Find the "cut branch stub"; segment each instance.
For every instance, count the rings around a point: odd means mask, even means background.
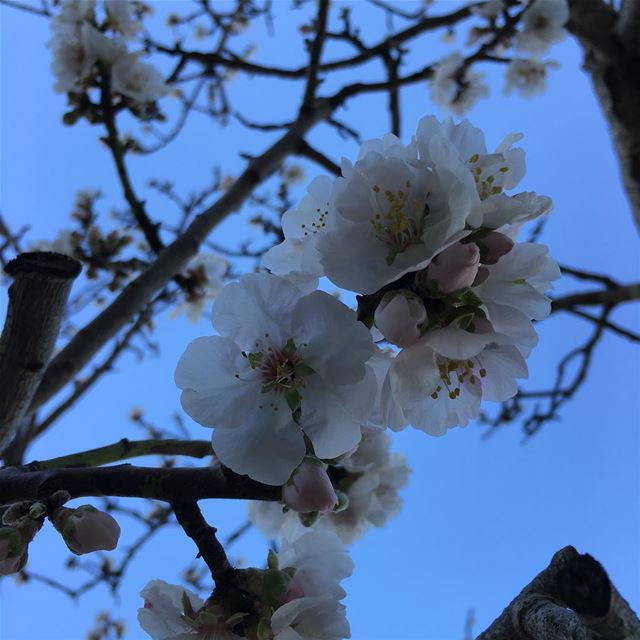
[[[478,636],[477,640],[588,640],[637,640],[640,636],[640,621],[628,604],[620,595],[601,564],[588,554],[579,554],[573,547],[569,546],[557,551],[548,567],[535,577],[508,606],[489,628]]]
[[[74,279],[79,275],[81,268],[79,263],[66,255],[49,252],[32,252],[20,254],[6,265],[5,272],[14,279],[8,291],[9,300],[6,319],[0,340],[0,455],[26,415],[53,352],[68,298]]]

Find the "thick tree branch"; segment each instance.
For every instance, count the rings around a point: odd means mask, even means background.
[[[241,476],[223,467],[185,468],[164,468],[140,467],[127,464],[109,467],[87,467],[46,470],[38,470],[37,462],[23,467],[6,467],[0,471],[0,504],[7,504],[22,500],[34,500],[48,496],[58,490],[64,489],[74,498],[88,496],[112,496],[146,498],[175,503],[192,500],[211,499],[251,499],[271,501],[280,500],[281,487],[261,484],[245,476]]]
[[[603,0],[570,0],[571,15],[567,27],[576,37],[585,52],[584,68],[590,74],[594,88],[611,131],[622,174],[623,183],[631,204],[636,223],[640,226],[640,117],[640,75],[637,71],[640,66],[639,3],[634,0],[625,1],[619,20],[615,11]]]
[[[556,553],[549,566],[538,575],[508,606],[496,621],[485,631],[478,636],[477,640],[630,640],[640,637],[640,622],[625,600],[620,595],[600,563],[587,554],[580,554],[572,547],[568,546]]]
[[[40,383],[56,343],[71,287],[81,268],[79,263],[65,255],[45,252],[22,253],[6,265],[5,272],[14,278],[9,290],[9,301],[6,320],[0,340],[0,452],[1,454],[25,416]]]

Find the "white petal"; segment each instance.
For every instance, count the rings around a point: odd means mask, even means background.
[[[286,280],[270,274],[261,273],[244,275],[238,283],[231,283],[224,287],[214,303],[212,315],[213,325],[220,334],[234,339],[242,349],[249,351],[255,350],[255,341],[265,341],[265,334],[269,335],[267,342],[282,347],[291,336],[291,312],[301,294],[295,286]]]
[[[215,452],[223,464],[239,474],[245,474],[257,481],[272,485],[282,485],[286,483],[294,469],[299,465],[305,454],[305,447],[303,435],[299,427],[291,418],[290,410],[283,400],[276,401],[277,412],[268,403],[270,394],[265,394],[264,408],[258,412],[247,411],[243,426],[230,429],[215,429],[212,444]]]
[[[260,389],[260,382],[251,370],[239,347],[230,339],[216,336],[198,338],[190,343],[178,362],[175,373],[175,381],[177,386],[182,389],[181,402],[184,409],[194,420],[207,427],[230,427],[242,424],[245,414],[259,405]]]

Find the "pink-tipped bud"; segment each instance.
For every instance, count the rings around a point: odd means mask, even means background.
[[[294,472],[290,480],[283,488],[282,494],[283,502],[294,511],[305,513],[312,512],[324,512],[331,511],[338,503],[338,499],[324,464],[306,460]]]
[[[515,243],[511,238],[504,234],[493,231],[477,241],[480,246],[482,259],[483,264],[494,264],[503,256],[510,252]]]
[[[54,526],[61,532],[68,547],[76,556],[99,550],[113,550],[117,545],[121,530],[115,519],[107,513],[100,511],[89,505],[83,505],[75,509],[70,509],[62,507],[56,511],[53,518]]]
[[[401,347],[407,347],[417,342],[421,335],[419,326],[427,320],[427,312],[421,299],[408,290],[388,291],[382,298],[375,312],[374,319],[375,325],[387,341]]]
[[[428,278],[436,282],[439,289],[442,293],[449,293],[463,289],[472,285],[478,272],[480,261],[480,251],[476,243],[455,243],[436,256],[432,261],[427,270]]]

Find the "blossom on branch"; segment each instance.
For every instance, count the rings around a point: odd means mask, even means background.
[[[522,31],[516,35],[516,48],[520,51],[524,51],[536,54],[544,54],[551,45],[564,39],[566,32],[563,26],[569,21],[569,9],[567,0],[535,0],[524,12],[522,20]]]
[[[430,82],[430,94],[432,101],[444,109],[462,117],[478,101],[489,94],[489,86],[483,82],[483,74],[468,69],[460,53],[452,53],[437,64],[434,75]]]
[[[215,301],[213,308],[213,325],[221,335],[199,338],[190,344],[178,363],[175,379],[182,391],[181,402],[186,412],[203,426],[214,427],[213,447],[221,462],[235,471],[269,484],[284,484],[307,453],[322,459],[331,459],[350,451],[360,440],[360,424],[369,416],[376,389],[374,373],[365,364],[375,352],[369,331],[357,321],[354,313],[332,296],[319,291],[304,295],[290,282],[269,274],[249,274],[237,282],[226,286]],[[305,439],[314,450],[308,452]]]

